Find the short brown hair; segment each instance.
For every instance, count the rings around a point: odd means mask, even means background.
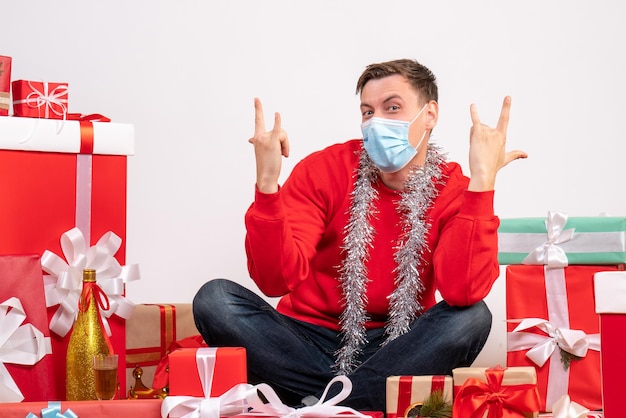
[[[399,74],[405,77],[417,92],[421,99],[427,102],[433,100],[438,102],[438,89],[435,75],[426,67],[415,60],[409,59],[399,59],[396,60],[372,64],[368,65],[358,80],[356,87],[356,94],[360,94],[368,81],[376,79],[380,79],[395,74]]]

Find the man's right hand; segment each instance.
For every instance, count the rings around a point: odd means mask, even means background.
[[[274,125],[271,131],[266,131],[263,110],[260,99],[254,98],[255,114],[255,127],[254,136],[248,140],[254,145],[256,161],[256,184],[259,191],[263,193],[274,193],[278,191],[278,181],[281,169],[282,160],[282,156],[288,157],[289,153],[289,143],[287,134],[281,127],[281,118],[279,112],[275,112]]]

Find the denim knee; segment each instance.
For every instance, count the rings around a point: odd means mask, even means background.
[[[449,343],[452,346],[456,346],[467,351],[466,356],[468,364],[472,362],[482,349],[490,333],[492,324],[492,316],[491,312],[483,300],[471,306],[467,307],[456,308],[454,316],[454,331],[448,334],[450,338]]]
[[[194,297],[192,305],[194,316],[201,316],[208,311],[212,311],[220,303],[215,303],[222,298],[219,295],[224,293],[224,282],[228,281],[224,279],[214,279],[207,282],[199,289]]]
[[[437,339],[445,345],[458,346],[482,347],[490,332],[492,323],[492,314],[483,300],[473,305],[466,307],[449,306],[444,300],[425,313],[424,318],[428,332],[437,332]]]
[[[207,339],[207,335],[205,335],[208,330],[222,321],[222,319],[228,320],[229,315],[226,308],[229,306],[228,300],[231,293],[228,289],[232,287],[234,283],[225,279],[214,279],[207,282],[199,289],[194,298],[192,304],[192,310],[194,319],[196,326],[203,336]]]
[[[461,315],[460,320],[465,322],[471,328],[477,332],[481,330],[489,332],[492,325],[492,314],[488,307],[484,301],[480,301],[473,305],[463,309],[465,315]]]

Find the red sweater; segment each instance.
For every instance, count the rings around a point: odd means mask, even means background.
[[[355,175],[359,160],[358,152],[363,140],[352,140],[312,154],[297,164],[287,180],[277,193],[265,194],[256,191],[255,200],[246,213],[245,220],[247,231],[245,244],[250,275],[262,292],[271,297],[282,296],[277,307],[278,311],[297,319],[340,331],[339,317],[343,310],[338,268],[342,263],[342,246],[345,226],[348,221]],[[425,254],[426,263],[421,270],[421,279],[425,287],[420,303],[427,309],[435,304],[435,289],[451,305],[465,306],[478,302],[487,295],[499,273],[497,258],[497,229],[500,223],[493,210],[493,192],[467,192],[468,180],[457,163],[448,163],[443,170],[445,184],[437,188],[440,192],[428,214],[431,225],[427,240],[430,251]],[[367,288],[367,312],[371,319],[365,326],[369,328],[385,326],[389,308],[388,297],[394,290],[394,247],[401,233],[401,220],[395,208],[401,193],[388,188],[381,181],[373,185],[380,195],[374,206],[378,213],[370,221],[376,231],[366,267],[370,281]]]

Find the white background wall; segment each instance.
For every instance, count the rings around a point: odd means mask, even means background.
[[[440,119],[435,138],[467,170],[470,102],[476,103],[483,122],[495,125],[504,95],[514,97],[508,139],[510,148],[523,148],[531,157],[503,169],[496,185],[496,211],[502,217],[545,216],[548,210],[566,211],[570,216],[626,215],[626,205],[622,189],[625,176],[626,62],[626,3],[606,0],[446,1],[294,0],[165,1],[15,0],[4,2],[0,11],[0,54],[13,56],[13,78],[70,82],[70,112],[102,113],[117,121],[136,125],[136,155],[128,159],[128,208],[127,263],[140,263],[143,279],[128,286],[126,295],[135,302],[188,302],[207,279],[226,276],[254,288],[245,268],[243,214],[253,198],[255,172],[252,146],[246,141],[253,133],[253,96],[262,98],[269,127],[273,111],[280,111],[291,140],[291,157],[285,161],[283,179],[297,161],[312,151],[360,135],[358,98],[354,93],[355,81],[368,63],[398,58],[416,58],[431,68],[438,77],[440,89]],[[487,300],[494,313],[494,330],[478,364],[504,364],[504,280],[501,276]]]

